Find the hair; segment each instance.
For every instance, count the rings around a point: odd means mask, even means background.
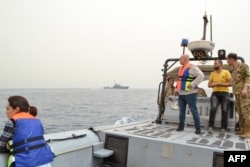
[[[37,116],[37,108],[34,106],[30,106],[26,98],[21,96],[10,96],[8,99],[9,105],[14,109],[18,107],[20,108],[20,112],[29,112],[31,115],[36,116]]]
[[[34,106],[30,106],[29,111],[29,112],[32,116],[36,117],[38,113],[37,112],[37,108]]]
[[[217,60],[222,67],[223,65],[223,61],[220,59],[215,59],[216,62]]]
[[[170,77],[167,78],[168,83],[170,79],[173,79],[174,81],[174,78],[170,76]]]
[[[229,53],[227,57],[227,58],[232,59],[236,61],[237,59],[237,54],[235,53]]]

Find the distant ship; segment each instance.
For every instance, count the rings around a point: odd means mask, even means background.
[[[130,87],[128,86],[123,86],[119,84],[116,83],[112,86],[114,87],[105,86],[104,89],[127,89]]]

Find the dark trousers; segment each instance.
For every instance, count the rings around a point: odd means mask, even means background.
[[[220,103],[221,105],[221,111],[222,115],[221,120],[221,128],[226,129],[227,129],[228,123],[228,113],[229,107],[230,97],[229,93],[225,92],[213,92],[210,99],[211,107],[209,119],[209,127],[214,127],[214,123],[215,119],[216,111]]]
[[[194,119],[196,129],[200,129],[200,116],[198,112],[197,105],[197,93],[191,93],[193,94],[183,95],[179,95],[178,99],[179,109],[179,125],[180,127],[184,127],[186,115],[186,108],[187,104],[188,104]]]

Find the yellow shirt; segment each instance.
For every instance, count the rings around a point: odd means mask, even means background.
[[[209,80],[213,81],[211,82],[214,83],[227,83],[228,79],[232,78],[231,77],[231,75],[229,71],[227,70],[222,70],[221,73],[218,74],[216,71],[211,72]],[[216,86],[218,87],[213,87],[213,92],[221,91],[224,92],[229,92],[229,87],[221,86]]]

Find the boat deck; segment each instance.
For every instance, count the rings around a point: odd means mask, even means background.
[[[175,144],[182,144],[195,146],[200,147],[204,147],[223,151],[226,150],[249,150],[250,146],[250,140],[241,138],[239,136],[235,135],[233,130],[227,132],[223,135],[220,134],[220,129],[215,129],[213,133],[208,133],[206,129],[202,129],[201,135],[194,134],[195,128],[190,126],[185,127],[185,131],[177,132],[176,129],[178,125],[176,124],[156,124],[149,121],[141,121],[143,122],[130,123],[125,125],[115,126],[106,127],[105,129],[100,129],[100,131],[105,131],[106,133],[110,133],[118,135],[136,137],[143,138],[147,138],[151,140],[154,140],[163,142],[167,142]]]

